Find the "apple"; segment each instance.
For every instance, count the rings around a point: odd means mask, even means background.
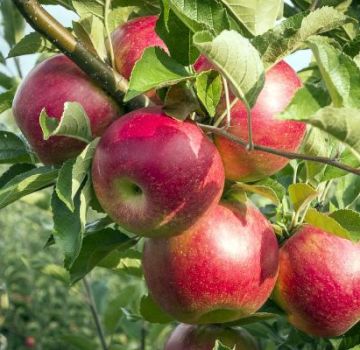
[[[178,234],[192,226],[209,210],[218,203],[224,186],[224,172],[221,158],[213,144],[193,121],[180,121],[169,117],[158,107],[140,109],[127,114],[111,125],[102,138],[95,152],[92,171],[94,188],[100,204],[113,220],[126,230],[139,235],[149,237]]]
[[[147,240],[144,246],[143,259],[143,269],[150,295],[161,308],[180,322],[192,324],[221,323],[233,321],[249,315],[258,310],[265,302],[271,293],[276,281],[278,268],[278,244],[270,223],[250,202],[237,204],[229,203],[223,203],[215,207],[199,224],[180,235],[172,237],[164,237]]]
[[[306,128],[305,124],[300,122],[281,120],[275,116],[284,110],[291,101],[295,94],[302,84],[295,71],[285,62],[281,61],[269,70],[266,74],[264,87],[259,96],[255,105],[252,109],[252,119],[253,143],[281,150],[295,152],[301,144],[305,134]],[[215,143],[223,159],[226,178],[230,180],[247,182],[259,180],[272,175],[279,171],[287,165],[289,160],[282,157],[259,151],[248,151],[243,147],[223,137],[215,135]],[[247,123],[247,112],[244,104],[240,100],[231,110],[231,126],[228,131],[241,139],[248,140]],[[197,71],[212,69],[211,63],[202,55],[194,65]]]
[[[13,111],[17,124],[42,162],[46,164],[58,164],[79,154],[86,144],[73,138],[55,136],[45,142],[39,122],[40,113],[44,108],[49,116],[60,119],[62,115],[65,102],[77,102],[81,104],[89,117],[93,136],[100,136],[112,121],[116,119],[121,113],[116,103],[99,88],[69,59],[64,55],[56,55],[46,60],[35,67],[23,81],[16,94],[13,105]]]
[[[155,16],[146,16],[142,17],[139,17],[130,21],[119,27],[112,33],[112,41],[114,52],[116,68],[119,73],[127,79],[130,79],[131,73],[136,63],[142,56],[146,48],[157,46],[167,51],[167,47],[155,31],[156,23],[159,17]]]
[[[24,344],[26,348],[32,349],[36,347],[36,339],[32,336],[27,336],[25,339],[25,340]]]
[[[248,332],[243,329],[238,328],[234,329],[230,328],[224,328],[218,325],[198,326],[180,324],[175,329],[166,343],[164,350],[213,350],[216,340],[222,341],[220,342],[233,350],[234,346],[236,350],[257,350],[258,348],[255,340]]]
[[[299,329],[308,334],[321,337],[335,337],[343,334],[360,320],[360,243],[355,243],[349,240],[339,237],[307,224],[302,226],[298,230],[283,246],[280,251],[280,262],[279,275],[274,294],[274,298],[287,313],[289,322]]]

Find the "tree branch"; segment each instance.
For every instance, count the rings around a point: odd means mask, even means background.
[[[91,52],[79,41],[60,23],[53,17],[41,6],[37,0],[13,0],[13,2],[33,29],[45,36],[57,48],[64,53],[97,83],[101,88],[107,92],[117,101],[120,106],[124,106],[123,98],[128,88],[128,81],[117,73],[108,65],[104,62],[96,55]],[[134,109],[149,105],[151,101],[144,95],[135,98],[128,103],[128,109]]]
[[[326,157],[312,156],[304,154],[297,153],[284,151],[260,145],[254,144],[252,149],[280,156],[289,159],[294,159],[310,161],[326,164],[343,170],[356,175],[360,176],[360,169],[357,169],[332,159]],[[245,147],[246,148],[248,144],[245,140],[241,139],[226,131],[220,128],[208,125],[198,123],[198,126],[205,131],[222,136],[228,139],[233,142]]]

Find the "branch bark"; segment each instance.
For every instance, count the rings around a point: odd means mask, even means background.
[[[99,86],[113,97],[118,103],[120,107],[124,106],[123,98],[128,88],[128,81],[113,70],[109,65],[104,62],[96,55],[91,52],[79,41],[60,23],[53,17],[41,6],[37,0],[13,0],[15,5],[32,28],[43,35],[56,47],[65,54],[96,82]],[[135,109],[149,105],[150,101],[144,94],[134,99],[127,104],[129,109]]]
[[[296,159],[301,160],[312,161],[329,165],[343,170],[356,175],[360,176],[360,169],[357,169],[337,161],[337,160],[325,157],[313,156],[308,155],[299,153],[289,152],[268,147],[260,145],[254,144],[252,149],[280,156],[289,159]],[[241,139],[226,131],[220,128],[208,125],[202,124],[198,124],[199,127],[205,131],[222,136],[246,148],[248,144],[245,140]]]

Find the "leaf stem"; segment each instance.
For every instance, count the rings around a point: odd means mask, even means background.
[[[222,114],[217,120],[214,124],[215,127],[219,127],[220,126],[222,122],[225,118],[227,114],[227,110],[225,108],[225,110]],[[232,109],[239,100],[238,98],[233,98],[235,99],[231,102],[230,107],[230,112]]]
[[[64,53],[87,74],[103,89],[111,95],[118,103],[120,107],[123,106],[123,98],[128,88],[128,81],[123,77],[117,73],[108,65],[91,52],[79,41],[60,23],[53,17],[41,6],[37,0],[13,0],[13,2],[33,29],[34,29],[54,44],[60,51]],[[127,105],[128,109],[134,109],[152,104],[146,95],[141,95],[131,100]]]
[[[246,147],[247,150],[250,151],[254,150],[253,136],[252,129],[252,118],[251,109],[247,102],[245,100],[245,104],[247,115],[247,120],[248,138],[248,143]]]
[[[106,39],[106,45],[108,53],[109,58],[111,63],[112,68],[115,70],[115,60],[114,51],[111,39],[111,34],[109,28],[108,20],[110,7],[111,3],[111,0],[105,0],[104,17],[104,24],[107,38]]]
[[[260,145],[254,144],[252,149],[280,156],[289,159],[294,159],[312,161],[332,166],[346,171],[353,174],[360,176],[360,169],[354,168],[345,164],[330,158],[317,156],[312,156],[304,154],[292,152],[289,152]],[[198,123],[198,126],[205,131],[221,136],[228,139],[233,142],[245,147],[249,144],[244,140],[220,128],[213,126]]]
[[[21,80],[22,78],[23,80],[23,75],[21,67],[19,60],[18,56],[17,58],[16,56],[14,59],[15,66],[18,74]]]
[[[225,93],[226,109],[226,128],[229,128],[231,124],[231,112],[230,99],[228,83],[225,77],[222,77],[224,88]]]
[[[104,331],[102,327],[99,315],[96,306],[92,291],[88,281],[86,277],[83,278],[83,283],[86,293],[88,301],[89,306],[95,323],[99,339],[103,350],[108,350],[108,348],[106,343]]]

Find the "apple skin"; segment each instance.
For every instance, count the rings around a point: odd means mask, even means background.
[[[130,79],[131,73],[136,63],[142,56],[146,48],[157,46],[167,51],[167,47],[160,37],[156,33],[155,29],[158,18],[157,16],[144,16],[129,21],[123,25],[118,27],[112,34],[112,40],[114,51],[116,70],[127,79]]]
[[[253,141],[256,144],[286,151],[295,152],[300,147],[306,131],[305,123],[277,119],[276,115],[284,110],[291,101],[295,94],[302,84],[295,71],[285,62],[281,61],[269,70],[266,74],[264,87],[259,96],[255,105],[252,109],[252,119]],[[226,179],[230,180],[247,182],[259,180],[272,175],[279,171],[287,165],[289,160],[282,157],[259,151],[247,151],[243,146],[236,144],[225,138],[215,135],[214,139],[224,163]],[[244,104],[240,101],[231,109],[231,128],[227,131],[244,140],[248,141],[247,124],[247,112]],[[213,68],[208,60],[202,56],[198,60],[194,66],[197,71],[207,70]],[[225,109],[223,101],[221,110]]]
[[[170,336],[165,346],[164,350],[213,350],[216,340],[220,340],[223,344],[232,349],[236,346],[236,350],[259,350],[253,337],[245,330],[238,328],[234,329],[221,327],[216,325],[202,326],[197,326],[181,324],[178,325]]]
[[[44,108],[49,116],[60,120],[64,109],[64,102],[77,102],[81,104],[88,115],[90,120],[93,136],[100,136],[112,121],[121,115],[121,111],[114,101],[99,88],[69,59],[64,55],[56,55],[46,60],[35,67],[23,81],[16,94],[13,105],[13,111],[17,124],[36,153],[41,161],[46,164],[58,164],[79,154],[86,144],[78,140],[66,137],[54,136],[45,142],[39,122],[40,113]]]
[[[36,339],[32,336],[27,336],[25,339],[25,340],[24,344],[26,348],[33,349],[36,347]]]
[[[182,122],[166,116],[158,106],[136,110],[124,116],[110,126],[102,138],[95,152],[92,169],[94,188],[100,203],[113,220],[126,230],[139,235],[149,237],[178,234],[195,224],[204,214],[218,203],[224,187],[224,172],[222,162],[216,148],[203,132],[191,121]]]
[[[151,239],[146,241],[143,254],[143,266],[145,279],[150,293],[156,303],[166,312],[181,322],[191,324],[222,323],[233,321],[251,314],[258,310],[265,302],[271,293],[276,281],[278,266],[278,244],[270,223],[250,202],[244,204],[237,204],[223,203],[217,206],[195,227],[180,235],[174,237]]]
[[[274,298],[277,302],[288,314],[289,322],[299,329],[308,334],[321,337],[334,337],[343,334],[360,320],[360,244],[328,233],[311,225],[303,225],[298,230],[283,246],[280,251],[280,262],[279,275],[274,294]]]

